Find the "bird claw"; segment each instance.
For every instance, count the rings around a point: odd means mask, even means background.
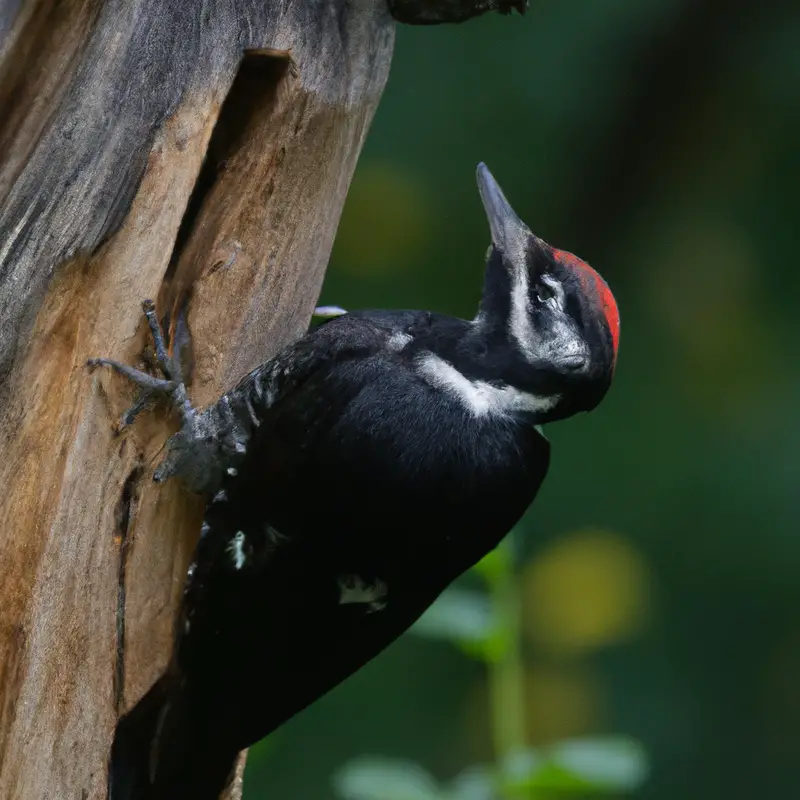
[[[159,378],[112,359],[94,358],[87,360],[87,365],[91,368],[99,366],[107,366],[119,373],[141,389],[139,396],[133,404],[122,416],[118,425],[118,432],[131,425],[140,412],[146,409],[157,396],[167,396],[181,414],[184,421],[194,413],[189,403],[183,378],[180,354],[183,346],[188,342],[189,336],[183,312],[177,317],[173,356],[169,355],[164,335],[156,315],[155,307],[152,300],[146,298],[141,305],[151,333],[157,364],[164,377]]]
[[[138,415],[152,404],[155,400],[157,396],[157,392],[152,389],[142,389],[138,397],[131,407],[129,407],[121,417],[117,425],[117,434],[119,434],[133,423]]]
[[[163,458],[154,471],[152,480],[156,483],[162,483],[169,479],[181,473],[184,460],[184,447],[182,446],[184,437],[180,432],[169,439],[167,443],[167,455]]]
[[[154,470],[153,481],[160,483],[179,475],[192,491],[204,494],[213,493],[217,489],[230,457],[227,452],[228,438],[232,438],[233,446],[239,441],[231,432],[233,423],[227,420],[223,426],[213,411],[209,414],[195,411],[188,399],[181,360],[181,356],[191,342],[183,311],[176,316],[172,351],[170,355],[152,301],[146,299],[142,305],[152,337],[157,366],[164,377],[158,377],[113,360],[102,358],[89,359],[87,363],[88,367],[105,366],[110,367],[140,388],[141,392],[135,402],[121,417],[118,433],[133,422],[137,415],[158,397],[166,397],[181,416],[181,428],[166,441],[166,454]]]

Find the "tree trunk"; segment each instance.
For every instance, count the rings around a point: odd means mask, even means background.
[[[0,0],[0,453],[0,798],[13,800],[106,798],[108,754],[118,716],[129,709],[162,673],[171,653],[173,622],[203,510],[202,502],[174,480],[159,488],[151,483],[154,460],[175,422],[163,413],[143,415],[132,428],[117,436],[116,420],[134,398],[129,384],[107,372],[86,370],[86,359],[100,355],[136,364],[145,342],[140,300],[154,296],[161,316],[190,295],[189,320],[195,343],[192,400],[201,407],[305,329],[318,294],[349,181],[389,70],[394,31],[387,0],[13,0]],[[461,18],[519,3],[444,0],[438,21],[433,0],[417,20],[412,4],[397,0],[404,21],[428,23],[453,19],[453,6],[462,7]]]

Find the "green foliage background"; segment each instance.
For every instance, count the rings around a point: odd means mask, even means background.
[[[399,30],[394,69],[351,187],[322,301],[347,307],[425,307],[471,317],[478,300],[488,233],[473,178],[476,163],[486,161],[521,215],[539,236],[588,260],[607,279],[621,304],[622,332],[618,375],[612,391],[597,412],[547,427],[554,451],[551,472],[537,502],[515,534],[519,567],[508,581],[518,600],[518,709],[525,740],[540,753],[555,743],[591,736],[624,735],[641,744],[649,759],[648,777],[634,792],[642,799],[792,797],[800,780],[800,546],[797,485],[800,474],[800,391],[797,232],[800,221],[800,4],[778,0],[535,0],[527,17],[487,17],[456,27]],[[424,798],[432,780],[443,786],[474,764],[491,764],[497,754],[497,695],[492,693],[492,658],[464,645],[481,611],[466,608],[440,637],[408,634],[372,664],[251,751],[244,798],[333,798],[353,789],[342,784],[342,765],[369,755],[393,760],[384,768],[415,771],[422,794],[385,794],[385,800]],[[484,591],[485,576],[470,575],[458,590]]]

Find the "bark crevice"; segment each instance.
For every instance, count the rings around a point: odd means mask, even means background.
[[[179,227],[167,270],[163,281],[168,284],[174,276],[178,262],[191,237],[202,208],[230,157],[235,153],[252,119],[260,110],[273,104],[279,85],[293,67],[288,52],[266,49],[245,51],[226,97],[222,105],[210,139],[204,160]],[[224,262],[216,262],[214,269],[225,266]]]
[[[132,518],[135,514],[136,504],[138,497],[138,483],[143,473],[143,468],[138,463],[124,480],[115,516],[116,527],[115,538],[118,542],[119,552],[119,564],[117,576],[117,596],[114,688],[115,706],[119,712],[123,706],[125,681],[125,627],[126,573],[128,555],[133,544],[130,534]]]

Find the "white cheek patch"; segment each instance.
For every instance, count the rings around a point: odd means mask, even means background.
[[[573,325],[565,315],[554,315],[550,326],[547,331],[541,338],[537,350],[538,359],[550,360],[555,362],[572,357],[580,357],[584,359],[588,359],[589,354],[585,343],[576,331]]]
[[[448,362],[429,352],[421,358],[417,367],[421,375],[430,383],[456,398],[473,416],[480,417],[488,415],[504,415],[515,411],[546,412],[553,408],[560,399],[559,395],[541,396],[526,392],[509,385],[500,386],[483,381],[469,379]]]
[[[512,339],[517,342],[524,357],[529,361],[534,361],[537,357],[537,336],[531,320],[532,311],[529,291],[530,289],[524,243],[516,240],[520,237],[515,237],[513,251],[505,254],[506,260],[511,266],[509,277],[511,284],[509,324],[509,333]]]
[[[374,583],[366,583],[359,575],[349,574],[341,576],[337,580],[340,592],[339,605],[354,604],[364,604],[368,606],[368,613],[379,611],[386,607],[386,597],[388,593],[388,586],[378,578]]]
[[[551,360],[555,361],[576,356],[589,357],[586,345],[575,329],[564,309],[565,292],[559,281],[546,276],[542,276],[542,281],[548,285],[555,293],[553,300],[556,305],[549,313],[551,321],[549,327],[544,331],[537,333],[533,325],[529,277],[524,249],[524,242],[515,241],[513,251],[507,254],[507,261],[511,266],[510,274],[511,288],[509,323],[509,335],[517,343],[524,358],[531,363],[543,360]]]

